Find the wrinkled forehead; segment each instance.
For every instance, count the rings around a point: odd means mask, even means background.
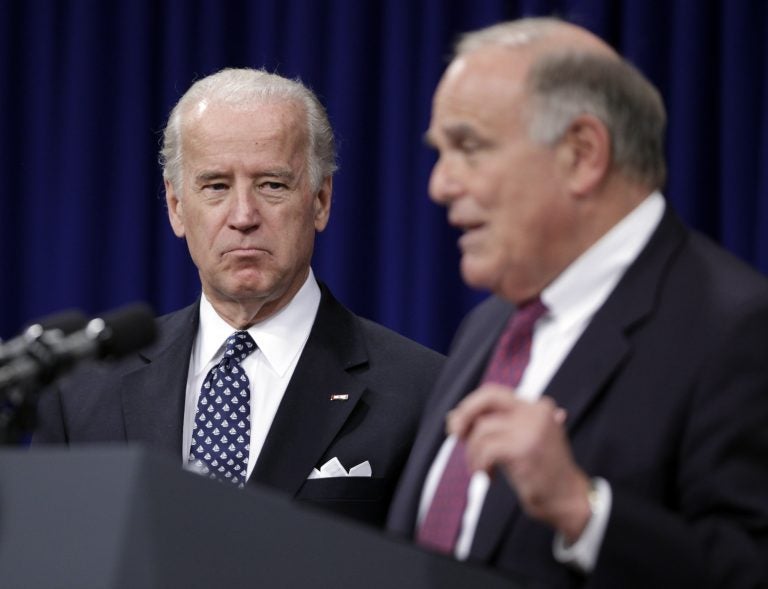
[[[233,102],[213,98],[203,97],[188,104],[182,114],[182,124],[188,127],[216,118],[239,118],[243,120],[266,120],[277,122],[287,127],[295,127],[302,130],[306,127],[304,113],[302,106],[298,101],[287,98],[271,98],[255,99],[245,102]]]
[[[461,89],[466,91],[470,90],[480,82],[485,87],[518,90],[522,88],[532,60],[532,55],[530,51],[523,49],[493,46],[474,51],[470,53],[456,57],[446,69],[438,87],[438,92],[446,89],[450,90]]]
[[[511,53],[503,48],[494,47],[477,51],[458,57],[449,65],[436,91],[433,102],[432,119],[432,127],[453,124],[462,118],[491,126],[498,123],[500,118],[505,119],[518,116],[525,102],[525,83],[530,61],[527,56],[516,52]],[[438,132],[439,128],[433,128],[432,132]]]
[[[455,102],[458,98],[467,98],[477,106],[493,102],[506,101],[510,109],[518,108],[526,104],[529,74],[534,66],[552,56],[576,53],[589,54],[620,59],[617,53],[603,41],[588,31],[563,22],[548,28],[546,33],[537,35],[526,35],[524,30],[504,38],[503,42],[492,42],[469,45],[470,49],[460,52],[451,62],[441,78],[433,102],[433,113],[445,103]]]
[[[225,139],[236,141],[247,141],[256,143],[279,140],[296,145],[306,146],[307,137],[306,119],[300,106],[292,101],[284,100],[268,100],[243,104],[233,104],[204,98],[190,104],[182,120],[182,143],[189,145],[202,141]]]

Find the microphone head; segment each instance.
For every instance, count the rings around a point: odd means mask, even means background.
[[[104,314],[102,317],[94,319],[87,324],[86,331],[93,333],[99,344],[99,357],[120,357],[139,350],[154,341],[157,334],[157,330],[154,313],[150,306],[144,303],[133,303]]]
[[[67,309],[41,318],[28,325],[24,330],[25,335],[31,339],[38,337],[47,331],[59,331],[62,335],[67,335],[84,328],[88,322],[86,315],[82,312],[76,309]]]
[[[89,320],[80,310],[70,309],[46,316],[28,324],[20,334],[0,345],[0,366],[39,347],[41,343],[47,345],[68,335],[84,328]]]
[[[5,362],[0,355],[0,400],[7,391],[22,391],[21,400],[29,390],[37,390],[51,382],[83,360],[96,358],[117,357],[137,351],[155,340],[157,330],[153,312],[149,306],[143,303],[136,303],[119,308],[89,322],[84,328],[65,336],[53,336],[51,330],[43,331],[41,336],[36,337],[23,353]],[[74,324],[69,321],[75,316],[56,317],[56,324],[68,329]]]

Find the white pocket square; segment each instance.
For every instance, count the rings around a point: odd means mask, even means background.
[[[340,462],[337,457],[334,457],[318,469],[314,468],[307,479],[313,479],[339,477],[372,477],[372,470],[369,461],[365,461],[353,467],[347,471]]]

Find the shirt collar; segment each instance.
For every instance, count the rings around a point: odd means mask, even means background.
[[[563,271],[549,286],[542,291],[541,297],[549,311],[549,315],[557,321],[570,322],[591,316],[610,294],[624,273],[645,246],[658,225],[665,210],[665,202],[660,192],[654,191]]]
[[[254,340],[267,362],[278,375],[283,376],[302,349],[308,338],[319,306],[321,296],[319,287],[310,267],[306,281],[290,302],[278,312],[247,330]],[[194,374],[199,374],[222,353],[225,340],[236,330],[219,316],[203,293],[200,302],[200,320],[198,332],[193,350],[193,366]]]

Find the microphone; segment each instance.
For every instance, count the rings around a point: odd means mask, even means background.
[[[0,345],[0,366],[24,354],[39,340],[49,344],[55,339],[59,339],[85,327],[88,321],[85,315],[79,310],[71,309],[43,317],[26,327],[22,333]]]
[[[149,306],[143,303],[134,303],[105,314],[88,322],[84,328],[62,337],[39,338],[29,347],[25,353],[0,366],[0,392],[16,387],[27,389],[38,389],[46,385],[84,360],[120,357],[136,351],[154,341],[156,334],[154,314]]]

